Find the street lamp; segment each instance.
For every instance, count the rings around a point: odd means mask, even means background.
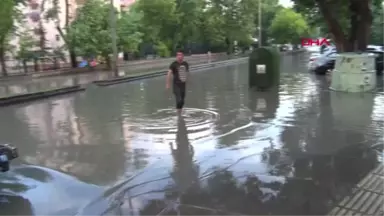
[[[262,19],[261,21],[262,17],[262,0],[259,0],[258,9],[258,24],[259,28],[257,29],[259,29],[258,34],[258,44],[260,48],[262,45]]]
[[[111,60],[111,68],[114,73],[115,77],[116,76],[120,75],[118,73],[117,61],[118,59],[117,47],[116,22],[116,13],[114,5],[114,0],[110,0],[110,24],[111,34],[112,46],[113,54]]]

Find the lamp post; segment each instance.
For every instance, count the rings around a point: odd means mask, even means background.
[[[258,25],[259,29],[258,34],[258,44],[260,48],[262,45],[262,0],[259,0],[258,9]]]
[[[117,63],[118,57],[117,46],[116,19],[116,11],[114,5],[114,0],[110,0],[110,26],[111,34],[112,46],[113,54],[111,60],[111,69],[115,76],[119,76],[118,71]]]

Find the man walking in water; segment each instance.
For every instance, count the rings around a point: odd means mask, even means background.
[[[177,113],[179,115],[181,115],[186,93],[186,83],[188,79],[189,73],[189,64],[185,61],[183,60],[184,56],[182,52],[177,52],[177,57],[176,61],[175,61],[170,64],[167,76],[166,84],[166,88],[169,89],[172,81],[172,75],[173,77],[173,92],[175,96]]]

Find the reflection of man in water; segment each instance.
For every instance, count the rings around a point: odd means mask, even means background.
[[[189,143],[188,136],[187,128],[185,124],[184,118],[180,116],[178,119],[178,122],[176,138],[176,149],[171,142],[170,144],[172,155],[175,161],[175,167],[172,176],[179,188],[179,192],[182,193],[186,191],[195,181],[197,181],[198,176],[198,172],[197,168],[193,162],[193,154],[194,156],[193,146]]]
[[[23,198],[23,197],[16,195],[9,194],[3,193],[0,190],[0,215],[34,215],[31,204],[28,200]]]

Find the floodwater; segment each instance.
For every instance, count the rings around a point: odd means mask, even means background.
[[[324,215],[369,172],[382,161],[382,149],[384,141],[384,96],[381,78],[378,93],[348,94],[329,91],[327,78],[313,76],[305,70],[307,55],[283,56],[280,86],[265,92],[258,92],[248,89],[247,64],[241,64],[193,73],[188,87],[186,107],[183,117],[178,119],[175,114],[172,94],[165,89],[164,77],[150,79],[101,88],[92,87],[85,92],[26,104],[0,108],[0,142],[17,145],[21,157],[14,164],[14,170],[6,174],[0,174],[1,189],[19,195],[12,204],[7,205],[7,214],[66,215],[72,214],[87,215],[216,215],[220,214],[243,215]]]

